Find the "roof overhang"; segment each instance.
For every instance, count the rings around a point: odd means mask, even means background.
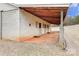
[[[63,14],[64,18],[65,18],[67,11],[67,10],[69,6],[69,4],[17,4],[15,5],[22,9],[26,11],[27,12],[31,13],[31,14],[36,16],[42,19],[43,20],[44,20],[52,24],[60,24],[60,13],[62,9],[64,13],[63,12],[64,16]]]

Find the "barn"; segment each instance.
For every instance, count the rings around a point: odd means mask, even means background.
[[[3,3],[1,4],[0,5],[0,38],[2,39],[6,39],[15,40],[20,37],[36,36],[44,34],[48,32],[51,32],[51,27],[54,26],[60,26],[61,32],[60,30],[62,36],[63,31],[63,22],[66,15],[67,9],[68,9],[68,5],[66,4],[62,4],[46,5],[35,5],[19,4],[15,4]]]

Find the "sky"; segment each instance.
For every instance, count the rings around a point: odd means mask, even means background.
[[[79,15],[79,4],[77,3],[72,3],[74,4],[70,4],[70,5],[67,12],[67,16],[75,16]]]

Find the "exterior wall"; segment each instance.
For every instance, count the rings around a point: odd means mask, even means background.
[[[51,24],[50,31],[53,31],[51,32],[56,31],[60,31],[60,25]]]
[[[20,20],[21,24],[20,25],[21,28],[20,29],[21,36],[29,36],[40,35],[46,33],[48,29],[43,28],[43,24],[45,24],[50,26],[50,24],[48,22],[44,21],[41,19],[23,10],[20,10],[20,18],[21,16]],[[36,22],[39,23],[41,23],[42,24],[42,28],[39,29],[38,23],[36,28]],[[31,24],[31,26],[28,25]],[[45,33],[45,31],[46,31],[46,32]]]
[[[2,39],[11,39],[11,40],[15,40],[17,36],[19,36],[19,12],[18,9],[15,7],[5,3],[5,4],[0,4],[0,12],[2,10],[4,11],[2,12]],[[0,26],[0,34],[1,34],[1,26]],[[0,15],[0,22],[1,22],[1,15]],[[16,9],[16,10],[13,10]],[[1,23],[0,24],[1,25]],[[8,10],[9,10],[9,11]],[[1,14],[1,13],[0,13]],[[1,35],[0,36],[1,36]]]
[[[45,28],[44,28],[43,24],[49,25],[49,26],[51,25],[47,22],[29,13],[23,10],[20,10],[13,6],[6,4],[0,4],[0,12],[2,10],[5,12],[2,12],[2,39],[5,39],[16,40],[17,38],[23,36],[21,37],[26,36],[31,36],[40,35],[45,33],[49,31],[47,27],[47,29]],[[40,29],[38,23],[41,23],[42,25]],[[1,33],[1,22],[0,24],[0,35]],[[1,21],[1,12],[0,14],[0,23]],[[37,21],[37,25],[36,27],[36,23]],[[7,11],[8,10],[10,11]]]
[[[58,27],[51,27],[51,31],[60,31],[60,28]]]
[[[13,40],[16,39],[17,36],[19,36],[19,17],[18,10],[13,10],[15,11],[3,12],[2,15],[2,35],[3,39],[7,39],[5,38]]]

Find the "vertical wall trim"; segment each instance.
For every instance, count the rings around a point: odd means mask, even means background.
[[[0,11],[1,13],[1,31],[0,35],[1,33],[1,38],[0,38],[2,41],[2,25],[3,27],[2,22],[2,15],[3,11]]]
[[[18,8],[18,12],[19,18],[19,38],[21,35],[21,15],[20,8]]]

